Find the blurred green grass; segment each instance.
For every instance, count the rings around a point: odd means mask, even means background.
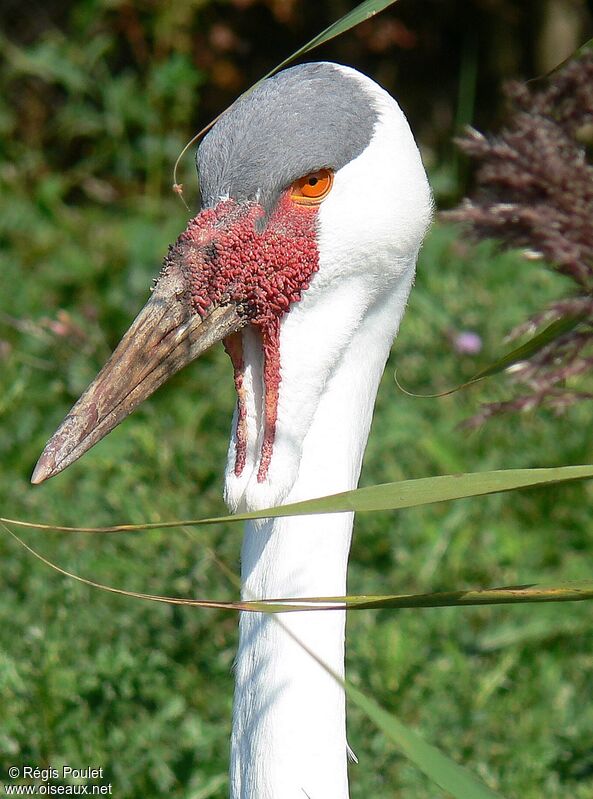
[[[4,277],[0,324],[2,360],[0,502],[3,515],[70,524],[96,524],[202,516],[221,512],[222,471],[234,398],[229,364],[220,347],[180,374],[78,464],[40,488],[31,488],[27,479],[45,440],[98,369],[144,298],[160,257],[185,222],[186,213],[175,198],[156,202],[146,199],[107,207],[46,205],[28,200],[26,234],[5,224],[0,272]],[[236,628],[234,615],[153,605],[98,592],[54,574],[4,536],[0,538],[4,590],[1,595],[0,666],[0,755],[2,766],[19,763],[103,766],[118,795],[133,798],[165,793],[178,797],[224,797]],[[589,605],[352,613],[348,625],[349,677],[388,709],[507,796],[589,797],[593,788],[593,760],[589,745],[593,713],[587,701],[593,687]],[[586,404],[559,418],[546,413],[496,419],[482,430],[467,435],[455,429],[484,400],[502,391],[496,380],[442,400],[415,399],[399,393],[392,378],[395,366],[402,384],[418,392],[443,389],[472,374],[489,357],[499,353],[508,329],[562,289],[562,279],[514,254],[497,254],[490,246],[468,247],[454,229],[437,224],[422,251],[416,287],[383,381],[363,473],[363,484],[456,471],[591,462]],[[588,577],[588,488],[585,484],[470,500],[392,514],[364,515],[357,522],[350,572],[350,593],[420,591]],[[159,593],[231,598],[236,590],[211,555],[238,571],[239,530],[223,527],[107,537],[26,534],[26,539],[67,570],[120,587]],[[437,796],[439,792],[393,751],[383,737],[353,707],[349,719],[349,739],[361,762],[352,768],[352,797]],[[471,329],[483,337],[484,353],[478,358],[458,355],[451,344],[454,332]],[[8,210],[28,199],[15,188]]]
[[[76,3],[67,36],[53,29],[25,49],[2,48],[0,122],[0,515],[73,525],[152,521],[221,513],[222,474],[234,399],[230,367],[220,347],[180,374],[75,466],[38,489],[29,485],[30,472],[46,440],[101,365],[144,300],[166,247],[186,224],[187,214],[177,199],[164,195],[170,165],[187,136],[202,76],[192,63],[186,25],[202,2],[165,5],[142,17],[147,55],[133,64],[114,25],[119,18],[110,3]],[[237,626],[234,614],[151,604],[102,593],[61,577],[32,558],[6,535],[0,535],[2,587],[0,602],[0,775],[12,764],[102,766],[117,796],[135,799],[165,794],[182,799],[224,798]],[[589,604],[357,613],[348,621],[348,673],[354,683],[506,796],[588,799],[593,793],[592,639]],[[392,371],[410,391],[433,392],[458,384],[506,349],[501,340],[512,327],[565,289],[562,280],[539,264],[495,252],[491,246],[469,247],[457,230],[437,225],[422,252],[416,285],[380,391],[361,484],[458,471],[592,462],[589,407],[584,403],[558,418],[548,412],[496,419],[470,435],[455,428],[484,401],[505,397],[502,377],[441,400],[413,399],[396,390]],[[469,500],[402,512],[360,516],[357,522],[350,567],[350,593],[435,590],[588,578],[590,485],[582,484]],[[230,599],[236,592],[217,559],[237,573],[241,532],[236,527],[220,527],[108,537],[26,534],[25,539],[68,570],[124,589]],[[349,740],[361,762],[352,768],[352,798],[400,796],[429,799],[440,795],[354,707],[349,710]],[[456,332],[474,330],[485,343],[480,357],[459,356],[451,344]],[[451,172],[451,164],[437,164],[439,180]],[[190,164],[181,180],[193,186]]]

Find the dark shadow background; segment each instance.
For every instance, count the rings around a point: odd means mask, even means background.
[[[5,107],[3,133],[18,138],[20,145],[41,147],[50,166],[66,170],[82,162],[94,145],[94,135],[72,111],[59,127],[54,124],[80,85],[71,73],[72,62],[85,65],[84,51],[96,49],[103,70],[94,67],[96,80],[128,77],[135,88],[145,92],[155,70],[169,62],[170,68],[161,81],[161,103],[163,131],[187,134],[202,127],[259,77],[355,5],[347,0],[318,0],[307,2],[292,0],[194,0],[187,3],[78,1],[51,0],[24,5],[16,0],[4,0],[0,7],[0,27],[5,45],[0,53],[1,86]],[[592,34],[592,0],[422,0],[404,0],[308,56],[351,64],[373,76],[398,97],[429,157],[429,166],[451,157],[451,135],[469,122],[481,129],[490,129],[501,119],[500,84],[509,77],[531,78],[549,70]],[[119,177],[115,151],[93,174],[112,183]],[[147,119],[122,120],[129,144],[146,132]],[[139,178],[150,165],[137,162],[118,190],[136,190],[129,178]],[[36,53],[34,67],[17,56],[8,43]],[[100,111],[106,100],[91,90],[91,110]],[[187,93],[181,83],[192,70],[194,91]],[[7,141],[2,146],[15,157]],[[460,187],[447,186],[452,193]]]

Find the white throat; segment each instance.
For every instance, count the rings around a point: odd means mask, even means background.
[[[420,157],[404,117],[394,100],[370,80],[347,69],[365,84],[380,111],[380,120],[369,148],[335,175],[334,188],[319,211],[319,269],[301,300],[282,321],[280,342],[282,376],[274,451],[266,481],[257,482],[257,466],[262,433],[262,357],[256,334],[249,330],[243,333],[248,437],[246,467],[239,478],[234,475],[235,441],[231,440],[225,495],[231,509],[258,509],[351,489],[357,486],[379,382],[411,288],[417,252],[431,214],[431,199]],[[241,618],[231,753],[231,799],[348,799],[345,692],[291,636],[301,641],[339,676],[344,674],[344,612],[283,613],[280,617],[242,613]],[[242,551],[242,586],[245,599],[344,595],[353,519],[352,513],[268,520],[247,524]]]
[[[348,795],[344,691],[288,633],[287,629],[341,677],[344,672],[344,612],[287,613],[278,618],[256,614],[242,614],[237,662],[231,772],[233,799],[304,799],[345,799]],[[287,497],[288,502],[354,488],[357,484],[377,389],[409,288],[409,282],[369,312],[325,388],[304,441],[299,475]],[[247,524],[242,551],[242,581],[244,598],[338,596],[346,594],[346,573],[353,514],[342,514],[281,519]]]

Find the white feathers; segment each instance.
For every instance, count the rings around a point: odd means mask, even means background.
[[[332,191],[319,209],[319,268],[309,287],[281,322],[281,380],[274,452],[266,481],[256,482],[263,423],[262,356],[253,333],[244,334],[248,422],[248,454],[242,477],[234,476],[234,440],[230,445],[225,497],[231,508],[256,509],[354,488],[358,480],[379,382],[412,285],[417,254],[431,217],[432,203],[427,180],[409,126],[395,101],[374,82],[351,69],[339,67],[360,82],[380,116],[368,148],[336,173]],[[344,668],[344,612],[290,613],[277,618],[260,614],[242,614],[231,755],[231,799],[347,799],[348,793],[344,690],[305,650],[309,649],[340,677]],[[334,596],[346,593],[346,572],[353,514],[267,520],[247,525],[242,552],[243,595],[247,598]]]
[[[262,356],[254,334],[248,330],[244,335],[248,416],[248,458],[242,474],[238,479],[234,474],[235,446],[233,431],[226,477],[225,498],[231,509],[260,509],[284,501],[297,479],[302,448],[326,385],[340,365],[340,360],[375,305],[393,296],[397,307],[377,335],[393,340],[412,280],[416,256],[432,213],[431,195],[419,154],[407,122],[397,103],[373,81],[350,68],[339,67],[361,83],[379,117],[371,143],[360,155],[336,173],[332,191],[320,207],[318,225],[319,269],[300,301],[292,306],[281,325],[281,380],[274,452],[266,482],[258,483],[257,476],[263,429]]]

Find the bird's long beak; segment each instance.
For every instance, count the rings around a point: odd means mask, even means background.
[[[44,449],[31,478],[32,483],[38,484],[60,472],[75,461],[108,433],[169,378],[215,343],[244,326],[245,320],[240,318],[236,305],[232,303],[215,307],[204,319],[190,308],[186,288],[181,270],[171,268],[159,279],[150,299],[136,318],[107,363],[75,405]]]

